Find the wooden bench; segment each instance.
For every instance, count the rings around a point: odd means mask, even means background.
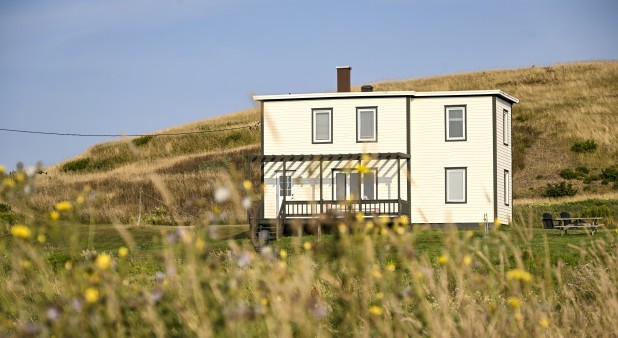
[[[571,217],[567,218],[556,218],[556,220],[559,223],[553,227],[562,231],[562,235],[567,234],[567,230],[579,229],[589,231],[593,234],[597,231],[599,227],[603,227],[604,224],[597,223],[603,218],[599,217]]]

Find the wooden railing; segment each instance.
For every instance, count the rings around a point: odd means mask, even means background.
[[[337,214],[362,212],[367,215],[380,215],[399,216],[403,214],[409,214],[409,202],[404,200],[391,199],[385,200],[338,201],[285,201],[280,210],[279,217],[308,217],[324,213],[332,213]]]

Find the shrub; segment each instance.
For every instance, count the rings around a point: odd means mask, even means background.
[[[575,170],[577,173],[584,174],[584,175],[589,173],[590,171],[587,167],[583,166],[578,166]]]
[[[584,183],[589,184],[595,181],[599,180],[599,176],[597,175],[592,174],[587,176],[586,176],[583,181]]]
[[[88,158],[83,158],[77,160],[66,162],[62,167],[62,171],[65,172],[76,172],[83,171],[87,169],[92,159]]]
[[[148,224],[157,225],[176,225],[176,222],[165,207],[155,207],[152,212],[144,216],[144,222]]]
[[[578,153],[588,153],[593,152],[597,149],[597,145],[598,146],[594,140],[585,140],[587,141],[575,142],[571,148],[571,151]]]
[[[604,180],[616,182],[618,181],[618,166],[612,166],[602,170],[601,175],[601,176]]]
[[[0,203],[0,222],[10,225],[20,222],[22,222],[24,219],[23,215],[14,212],[9,205],[4,203]]]
[[[560,170],[559,176],[563,178],[564,179],[569,179],[567,180],[575,179],[579,177],[579,173],[576,172],[569,168],[565,169],[564,168],[561,172]]]
[[[586,206],[581,212],[583,217],[608,217],[613,216],[613,212],[608,206],[604,205],[593,205],[591,206]]]
[[[564,182],[554,184],[548,183],[544,193],[543,194],[544,197],[548,197],[553,198],[558,197],[573,196],[577,193],[577,189],[573,188],[572,184]]]
[[[153,135],[147,135],[139,137],[133,139],[132,142],[135,146],[140,146],[145,145],[151,141],[155,136]]]

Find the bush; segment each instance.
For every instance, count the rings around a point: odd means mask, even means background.
[[[573,196],[577,193],[577,189],[573,188],[572,184],[564,182],[554,184],[548,183],[544,193],[543,194],[544,197],[548,197],[553,198],[558,197]]]
[[[573,146],[571,147],[571,151],[578,153],[588,153],[593,152],[597,149],[597,145],[598,146],[594,140],[587,140],[585,141],[579,142],[575,142]]]
[[[0,203],[0,222],[10,225],[12,225],[19,222],[22,222],[24,219],[23,215],[13,212],[11,208],[8,204],[2,203]]]
[[[618,181],[618,166],[612,166],[602,170],[601,175],[605,182],[606,179],[609,183],[609,181],[616,182]]]
[[[597,175],[592,174],[587,176],[586,176],[583,181],[585,184],[589,184],[595,181],[599,180],[599,176]]]
[[[152,212],[144,216],[144,222],[148,224],[157,225],[176,225],[176,222],[165,207],[155,207]]]
[[[575,179],[579,177],[579,173],[576,172],[569,168],[568,168],[561,171],[560,170],[559,176],[564,179],[569,179],[567,180]]]
[[[578,166],[575,170],[576,172],[581,174],[584,175],[589,173],[590,171],[587,167],[583,166]]]
[[[92,159],[88,158],[82,158],[84,159],[73,160],[75,161],[70,161],[66,163],[62,166],[62,171],[65,172],[77,172],[82,171],[87,169]]]
[[[147,135],[139,137],[133,139],[132,142],[135,146],[141,146],[146,144],[150,142],[155,136],[153,135]]]

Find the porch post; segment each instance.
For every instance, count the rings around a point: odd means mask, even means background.
[[[361,179],[362,181],[361,173],[357,170],[358,177],[357,181],[358,191],[359,196],[358,197],[358,208],[357,212],[362,212],[361,199],[362,201],[361,184]],[[358,168],[361,168],[362,164],[361,157],[363,156],[359,156],[358,163]]]
[[[401,216],[402,212],[401,211],[401,174],[400,161],[400,157],[401,156],[397,155],[397,180],[398,186],[397,184],[398,190],[398,216]]]
[[[319,162],[319,167],[320,173],[319,171],[320,188],[319,193],[320,191],[320,214],[323,214],[323,166],[322,157],[320,157]]]
[[[286,211],[287,205],[286,207],[287,187],[287,181],[286,160],[284,156],[283,161],[283,189],[282,210],[283,208],[282,214],[280,218],[280,222],[277,222],[278,226],[276,236],[276,240],[280,240],[280,233],[284,226]]]

